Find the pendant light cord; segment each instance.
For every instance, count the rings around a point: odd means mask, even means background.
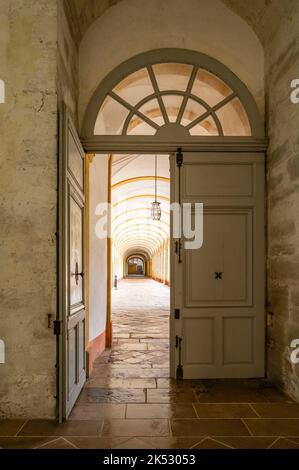
[[[157,202],[157,155],[155,155],[155,202]]]

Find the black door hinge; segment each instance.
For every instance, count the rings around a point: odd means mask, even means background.
[[[175,309],[174,312],[174,316],[176,320],[180,319],[180,309]]]
[[[182,166],[183,162],[183,156],[182,149],[180,148],[178,148],[178,150],[176,154],[176,163],[179,168]]]
[[[182,350],[181,348],[182,338],[178,336],[176,336],[176,340],[175,347],[179,349],[179,361],[177,366],[176,375],[177,380],[183,380],[183,375],[182,356]]]
[[[61,334],[61,321],[59,320],[54,320],[53,324],[54,326],[54,335],[58,335],[57,336]]]
[[[177,240],[179,241],[175,241],[175,254],[178,255],[178,262],[181,263],[182,263],[182,252],[181,254],[182,248],[182,244],[181,240]]]

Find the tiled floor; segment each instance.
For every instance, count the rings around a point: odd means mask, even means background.
[[[169,288],[150,280],[136,279],[122,282],[118,290],[113,292],[114,312],[113,321],[114,341],[113,348],[97,360],[93,374],[85,386],[68,422],[60,425],[53,421],[33,420],[0,421],[0,448],[68,448],[129,449],[174,448],[215,449],[250,448],[299,449],[299,406],[278,391],[267,380],[214,380],[177,382],[169,379],[168,354]]]

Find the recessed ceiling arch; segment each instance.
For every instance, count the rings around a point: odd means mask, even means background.
[[[121,254],[122,254],[128,250],[129,248],[135,250],[140,249],[142,248],[147,250],[151,256],[158,250],[159,246],[155,245],[149,240],[141,242],[137,240],[132,240],[134,241],[129,241],[125,244],[121,244],[119,248],[120,255]]]
[[[158,225],[157,222],[150,219],[150,217],[140,216],[138,216],[133,218],[123,220],[123,221],[117,223],[117,225],[112,225],[113,229],[112,232],[114,237],[115,236],[116,236],[118,232],[123,230],[123,226],[128,227],[134,227],[138,226],[139,227],[154,228],[168,236],[168,231],[169,223],[162,219],[160,219]],[[161,225],[162,223],[163,227]]]
[[[142,248],[146,249],[151,255],[154,253],[157,247],[152,243],[150,239],[146,241],[142,241],[133,239],[129,239],[125,241],[127,243],[121,245],[121,249],[125,249],[126,251],[129,249],[135,250],[133,251],[139,250]]]
[[[148,261],[150,258],[150,253],[148,251],[144,251],[137,248],[137,249],[130,248],[123,255],[125,259],[130,256],[134,256],[135,253],[141,255],[143,255],[146,260]]]
[[[163,245],[162,241],[157,240],[157,237],[156,239],[151,236],[149,236],[142,238],[134,237],[134,235],[129,236],[129,235],[124,239],[118,241],[118,242],[115,246],[115,250],[116,250],[122,255],[125,250],[130,246],[130,247],[134,247],[135,250],[137,246],[146,248],[152,254],[160,250],[158,249]]]
[[[127,243],[129,239],[134,241],[136,243],[148,243],[150,244],[152,248],[159,249],[159,248],[163,243],[164,239],[156,232],[148,231],[145,233],[138,235],[133,231],[127,230],[125,235],[121,238],[120,237],[116,240],[115,241],[114,246],[117,251],[120,248],[124,242]]]
[[[128,240],[129,238],[140,242],[145,242],[150,241],[152,245],[152,246],[159,247],[162,242],[163,242],[163,238],[159,232],[151,231],[151,230],[141,232],[141,233],[136,235],[136,233],[131,228],[124,233],[123,237],[119,237],[114,241],[114,245],[117,249],[120,245],[120,244]]]
[[[113,216],[112,221],[112,226],[117,221],[123,217],[127,217],[130,213],[130,218],[135,213],[143,213],[148,214],[142,218],[144,218],[149,219],[151,215],[151,209],[152,208],[144,206],[146,207],[142,207],[126,210],[125,210]],[[162,221],[165,222],[169,225],[168,221],[169,217],[170,208],[169,207],[165,208],[166,209],[166,213],[163,211],[162,214]],[[163,221],[163,217],[165,217],[165,220]],[[131,219],[127,219],[125,220],[129,220]]]
[[[156,229],[155,227],[144,225],[146,224],[139,224],[137,231],[135,226],[134,225],[128,226],[126,227],[114,234],[113,241],[114,239],[115,244],[123,239],[124,239],[125,235],[129,233],[129,232],[135,235],[135,238],[140,239],[143,237],[148,238],[146,237],[152,236],[154,240],[159,241],[157,240],[162,240],[166,238],[167,232],[163,229]]]
[[[112,203],[113,208],[114,208],[121,204],[125,204],[128,202],[139,199],[146,199],[151,200],[153,196],[154,192],[154,190],[152,194],[144,194],[136,195],[124,198],[116,201]],[[170,202],[170,198],[162,195],[158,192],[157,194],[158,198],[166,202]]]
[[[114,190],[114,191],[118,188],[128,184],[136,183],[146,181],[151,181],[155,180],[155,176],[153,175],[154,176],[149,175],[151,176],[138,176],[124,180],[122,180],[112,185],[112,190]],[[162,176],[157,176],[157,181],[162,182],[169,184],[171,178],[167,178]]]
[[[134,253],[129,255],[125,257],[126,262],[127,262],[131,259],[135,258],[139,258],[143,260],[145,263],[146,259],[145,255],[141,253],[136,252]]]
[[[166,239],[168,238],[168,234],[167,225],[164,229],[159,225],[154,226],[146,223],[134,223],[134,219],[132,219],[132,223],[130,224],[121,224],[125,226],[126,227],[117,227],[113,234],[113,238],[115,241],[122,237],[129,230],[134,232],[135,230],[136,235],[140,236],[144,234],[151,233],[151,232],[157,234],[157,236],[161,237],[161,239],[165,238]]]

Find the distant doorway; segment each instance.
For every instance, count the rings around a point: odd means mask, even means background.
[[[139,256],[133,256],[135,255],[128,257],[126,264],[126,276],[129,277],[144,277],[146,273],[145,268],[145,262],[143,258]]]

